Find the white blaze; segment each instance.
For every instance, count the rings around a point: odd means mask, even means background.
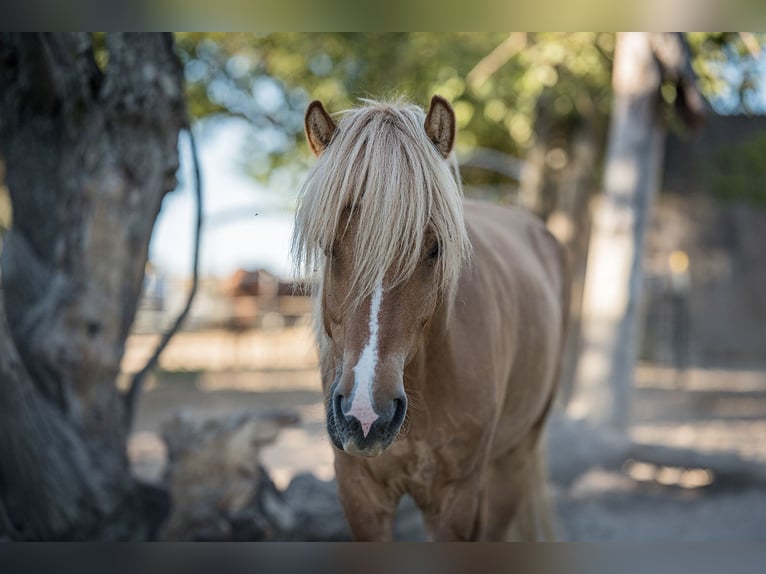
[[[356,365],[353,369],[354,373],[354,382],[352,403],[350,409],[344,414],[357,418],[362,426],[363,436],[366,437],[371,426],[378,417],[372,404],[372,389],[376,367],[378,362],[378,343],[379,315],[383,289],[381,281],[376,287],[371,299],[369,323],[370,338],[362,351]]]

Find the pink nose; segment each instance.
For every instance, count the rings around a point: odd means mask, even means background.
[[[396,432],[403,421],[406,411],[406,397],[402,395],[390,401],[387,409],[376,408],[371,401],[355,396],[350,399],[337,392],[334,397],[334,409],[336,421],[342,423],[351,433],[361,431],[363,441],[369,437],[374,441],[373,435],[377,436],[391,431]],[[353,430],[358,425],[359,430]]]
[[[362,400],[355,396],[350,409],[344,413],[346,417],[353,417],[357,419],[362,427],[363,437],[366,438],[372,425],[379,417],[372,406],[371,402]]]

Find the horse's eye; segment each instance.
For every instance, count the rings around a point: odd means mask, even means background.
[[[435,242],[431,249],[429,251],[426,257],[430,260],[435,260],[439,257],[440,253],[440,246],[438,242]]]

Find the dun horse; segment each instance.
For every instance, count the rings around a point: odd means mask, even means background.
[[[390,540],[393,517],[402,494],[410,494],[423,513],[425,524],[434,540],[484,540],[535,539],[543,532],[545,476],[539,439],[554,396],[563,336],[568,289],[561,247],[538,220],[520,210],[464,200],[454,155],[455,117],[450,104],[434,95],[428,113],[410,104],[371,102],[344,113],[337,125],[318,100],[306,111],[305,132],[317,160],[302,188],[292,248],[297,263],[305,272],[319,272],[315,315],[327,412],[327,428],[335,450],[335,467],[341,501],[355,540]]]

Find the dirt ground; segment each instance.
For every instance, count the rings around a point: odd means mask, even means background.
[[[549,455],[560,539],[576,541],[613,540],[766,540],[766,454],[766,371],[692,369],[681,382],[671,370],[644,364],[637,369],[630,434],[633,443],[670,447],[662,464],[634,459],[611,460],[597,455],[602,443],[559,415],[550,426]],[[263,462],[277,486],[284,489],[295,475],[309,471],[325,481],[333,478],[332,453],[324,428],[324,416],[318,374],[311,364],[303,333],[292,340],[296,369],[286,369],[284,349],[278,364],[270,368],[266,360],[259,370],[163,371],[148,385],[141,402],[135,430],[128,448],[137,474],[148,480],[158,480],[162,475],[165,453],[158,431],[162,420],[181,408],[205,417],[243,410],[258,412],[289,408],[302,418],[299,426],[284,430],[274,444],[263,451]],[[704,465],[719,455],[736,462],[735,471],[721,473]],[[700,464],[684,464],[684,453],[702,457]],[[136,361],[135,350],[129,347],[126,359]],[[675,453],[679,452],[679,464],[673,464]],[[183,355],[177,347],[176,356]]]

